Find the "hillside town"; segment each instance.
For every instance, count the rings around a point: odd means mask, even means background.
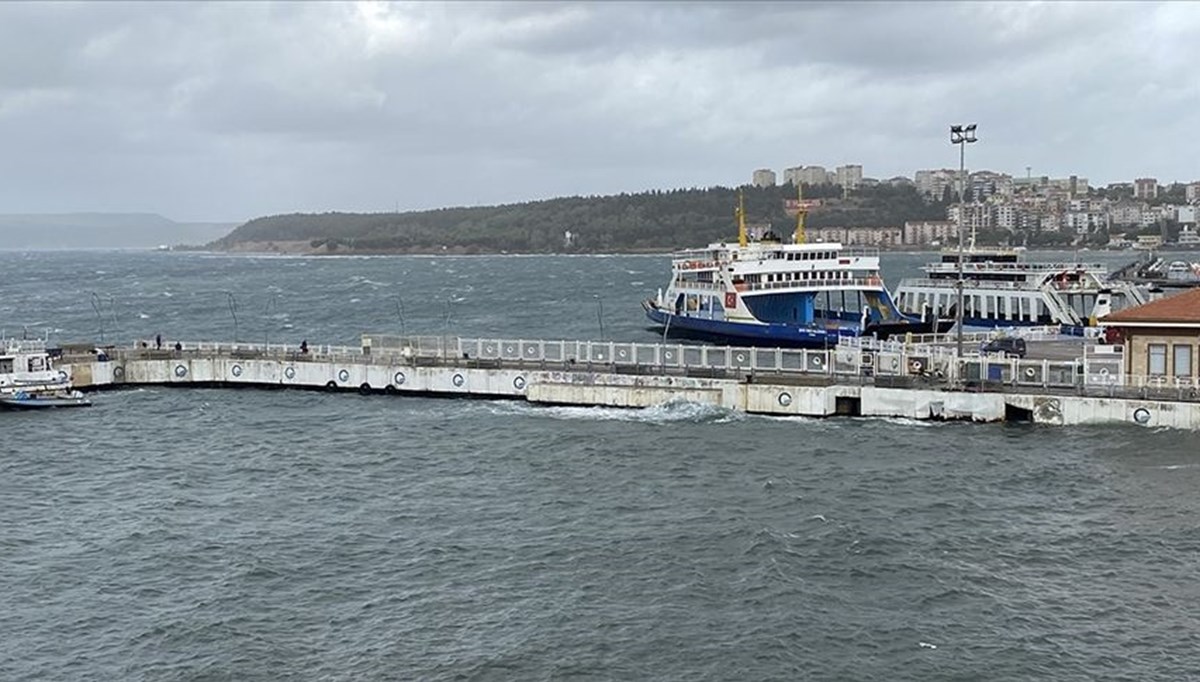
[[[965,232],[981,243],[1021,246],[1066,245],[1106,248],[1200,248],[1196,214],[1200,211],[1200,182],[1160,184],[1156,178],[1140,178],[1099,187],[1090,186],[1087,178],[1073,175],[1063,178],[1033,175],[1028,167],[1023,178],[986,169],[962,174],[956,169],[917,170],[912,178],[898,176],[882,180],[864,176],[862,165],[848,164],[829,170],[821,166],[797,166],[783,170],[781,183],[799,187],[840,186],[844,196],[851,196],[861,188],[882,185],[911,186],[928,201],[947,204],[946,220],[909,221],[901,225],[878,227],[847,225],[810,228],[807,235],[810,240],[896,248],[936,247],[957,241],[960,218]],[[752,173],[752,184],[758,187],[774,186],[778,180],[774,171],[760,168]],[[793,217],[802,204],[809,212],[821,211],[822,200],[788,200],[786,209]],[[963,201],[957,201],[961,185]]]

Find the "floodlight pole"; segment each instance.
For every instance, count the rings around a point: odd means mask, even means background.
[[[950,127],[951,143],[959,146],[960,152],[959,190],[957,218],[958,244],[957,267],[957,296],[955,316],[956,326],[956,357],[961,358],[963,354],[964,290],[964,225],[965,195],[965,148],[966,144],[977,142],[975,135],[976,123],[966,125],[954,125]]]

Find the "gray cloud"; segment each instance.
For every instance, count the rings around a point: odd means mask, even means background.
[[[1189,3],[534,3],[432,4],[50,3],[0,4],[0,203],[6,211],[150,210],[181,219],[236,220],[292,210],[380,210],[513,201],[552,196],[745,182],[753,168],[862,162],[868,175],[883,177],[957,163],[944,134],[949,123],[977,121],[982,142],[969,150],[968,165],[1012,172],[1077,173],[1100,183],[1153,174],[1164,180],[1200,180],[1189,140],[1200,102],[1193,64],[1200,63],[1200,8]]]

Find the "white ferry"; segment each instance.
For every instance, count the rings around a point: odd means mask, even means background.
[[[1094,325],[1097,317],[1119,309],[1148,302],[1148,291],[1131,283],[1110,279],[1105,265],[1096,263],[1025,261],[1022,251],[1005,247],[972,247],[962,252],[963,308],[963,327],[998,327],[1060,324],[1075,327]],[[901,311],[912,312],[930,308],[936,316],[954,318],[958,299],[959,254],[957,250],[945,249],[940,261],[923,266],[925,277],[903,279],[896,288],[895,299]]]
[[[672,258],[672,277],[665,291],[642,303],[647,316],[667,335],[691,337],[721,342],[810,347],[833,347],[841,337],[870,336],[885,338],[896,333],[943,331],[954,322],[946,319],[939,327],[935,319],[904,315],[896,307],[880,276],[878,250],[848,249],[837,243],[804,243],[804,211],[801,207],[792,243],[785,243],[768,228],[747,230],[741,198],[737,211],[739,233],[737,243],[711,243],[705,248],[679,252]]]
[[[0,339],[0,409],[33,409],[57,407],[89,406],[90,402],[79,392],[73,390],[67,373],[54,368],[52,357],[43,340],[11,339]]]

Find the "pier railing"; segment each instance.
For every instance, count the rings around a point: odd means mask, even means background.
[[[1193,380],[1125,375],[1122,346],[1096,346],[1075,360],[1018,359],[970,354],[959,359],[951,346],[844,338],[841,345],[827,349],[793,349],[599,341],[516,339],[477,339],[443,336],[408,336],[364,335],[360,346],[313,345],[305,347],[243,343],[186,342],[161,350],[143,342],[105,350],[108,361],[228,358],[270,360],[292,363],[329,362],[395,366],[456,366],[489,369],[516,368],[556,371],[587,371],[642,375],[677,375],[768,382],[827,384],[846,383],[884,387],[957,389],[975,391],[1021,391],[1105,397],[1200,401],[1200,387]]]

